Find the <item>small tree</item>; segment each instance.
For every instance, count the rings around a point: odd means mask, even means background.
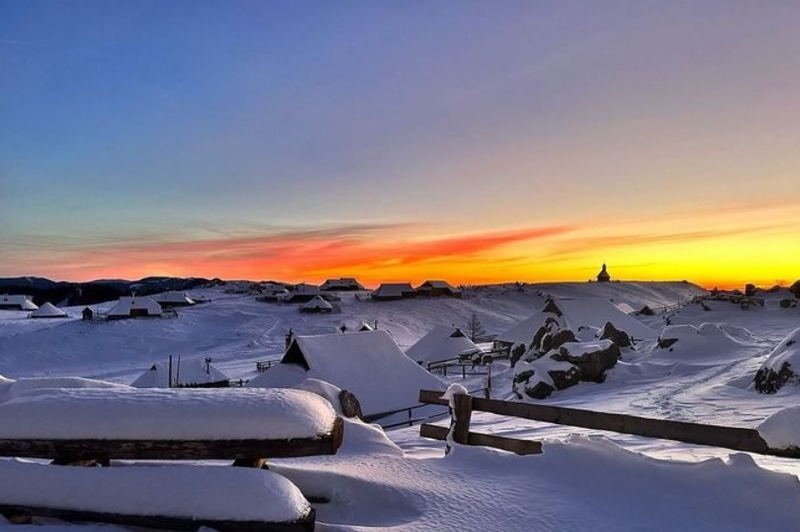
[[[474,342],[480,337],[486,334],[486,331],[483,327],[476,313],[472,313],[470,320],[467,325],[467,331],[470,339]]]

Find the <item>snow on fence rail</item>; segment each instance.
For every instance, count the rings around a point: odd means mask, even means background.
[[[205,526],[224,532],[253,532],[313,530],[314,512],[298,488],[285,478],[263,469],[175,465],[109,468],[57,467],[38,464],[3,461],[0,465],[0,512],[14,521],[32,515],[84,522],[101,522],[132,526],[192,530]]]
[[[233,389],[226,390],[130,389],[49,389],[26,392],[0,405],[0,456],[13,456],[70,461],[84,459],[228,459],[232,460],[334,454],[341,444],[343,425],[330,404],[320,396],[300,390],[276,389],[265,390]]]
[[[800,458],[800,447],[772,448],[756,429],[725,427],[685,422],[644,418],[631,415],[599,412],[549,405],[537,405],[473,397],[466,393],[454,393],[451,402],[440,391],[420,390],[420,402],[424,404],[451,406],[452,422],[450,429],[433,425],[423,424],[420,428],[420,436],[444,441],[452,434],[453,441],[460,444],[489,446],[522,454],[533,454],[541,452],[541,442],[515,439],[469,432],[472,410],[543,422],[682,442],[691,444],[711,446],[766,455],[791,458]]]

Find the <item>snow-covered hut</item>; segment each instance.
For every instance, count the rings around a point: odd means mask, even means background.
[[[66,318],[67,314],[62,310],[53,305],[49,302],[47,302],[41,306],[37,309],[31,312],[30,318]]]
[[[156,301],[163,308],[169,308],[191,306],[196,304],[194,300],[185,292],[170,291],[152,296],[152,299]]]
[[[341,334],[294,337],[281,362],[250,381],[249,387],[294,387],[308,378],[319,379],[354,393],[360,401],[364,414],[368,415],[416,405],[420,389],[444,389],[443,383],[404,354],[391,336],[385,331],[374,331],[355,334]]]
[[[344,277],[336,279],[328,279],[320,287],[322,291],[356,291],[366,289],[355,278],[349,277]]]
[[[341,323],[339,328],[340,332],[344,333],[351,332],[368,332],[376,330],[376,327],[374,327],[368,323],[362,320],[348,320]],[[377,320],[376,325],[377,327]]]
[[[0,296],[0,309],[4,310],[8,310],[31,311],[35,310],[39,307],[33,303],[32,296],[24,295],[10,295],[7,294]]]
[[[293,291],[290,292],[280,300],[287,303],[304,303],[310,301],[316,297],[321,295],[321,291],[318,286],[305,283],[300,283],[293,286]]]
[[[120,298],[117,304],[107,314],[107,319],[120,319],[140,317],[144,317],[161,316],[163,313],[162,308],[156,301],[149,297],[143,296],[125,296]]]
[[[538,330],[543,326],[548,319],[555,319],[561,323],[562,327],[571,328],[576,334],[581,327],[594,327],[601,330],[609,321],[616,328],[627,333],[634,340],[655,340],[659,336],[653,329],[629,315],[623,312],[609,300],[601,298],[584,298],[582,299],[548,299],[543,309],[497,336],[495,340],[495,347],[501,349],[508,349],[519,342],[529,346]]]
[[[320,296],[316,296],[308,302],[302,304],[299,309],[301,313],[331,313],[334,309],[333,305],[332,305]]]
[[[371,292],[371,298],[380,301],[389,301],[415,297],[417,296],[417,292],[410,283],[383,283],[375,290]]]
[[[436,326],[406,351],[407,356],[418,363],[427,363],[455,358],[461,355],[481,352],[480,348],[473,342],[457,327]]]
[[[93,320],[96,314],[96,312],[92,307],[88,306],[82,310],[82,319],[85,321],[89,321]]]
[[[435,297],[441,297],[445,296],[449,297],[462,298],[462,291],[444,280],[427,280],[416,289],[418,296]]]
[[[170,365],[166,363],[156,363],[131,384],[134,388],[162,388],[175,387],[198,388],[229,387],[229,377],[212,365],[210,358],[182,359],[179,363],[175,360],[172,365],[172,375],[170,380]]]

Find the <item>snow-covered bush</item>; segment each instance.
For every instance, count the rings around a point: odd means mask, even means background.
[[[774,394],[787,384],[800,384],[800,376],[795,372],[800,370],[800,327],[791,333],[773,350],[757,372],[754,381],[754,387],[759,393]]]

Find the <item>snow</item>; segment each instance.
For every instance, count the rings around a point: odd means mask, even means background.
[[[680,358],[693,360],[708,359],[719,357],[726,358],[737,347],[753,345],[755,340],[750,332],[743,328],[722,324],[704,323],[697,327],[690,325],[673,325],[665,327],[659,335],[660,341],[671,340],[678,340],[663,350],[663,356],[674,359]]]
[[[550,356],[555,353],[549,353],[541,357],[530,362],[522,361],[517,362],[515,368],[515,372],[519,374],[530,370],[535,371],[528,382],[524,384],[524,388],[533,388],[540,382],[554,388],[556,388],[549,372],[554,371],[568,371],[576,369],[571,363],[564,361],[559,361],[555,360]]]
[[[117,305],[107,312],[108,317],[132,317],[136,311],[145,311],[150,316],[158,316],[162,314],[162,308],[156,301],[149,297],[139,296],[133,297],[121,297]]]
[[[800,449],[800,406],[793,406],[775,412],[758,426],[758,431],[771,448],[784,449],[793,447]]]
[[[468,338],[464,334],[458,327],[436,326],[407,350],[406,355],[413,360],[419,362],[430,362],[454,358],[461,354],[468,353],[481,352],[480,348]]]
[[[4,402],[30,390],[68,388],[129,388],[125,385],[111,382],[75,377],[55,377],[23,378],[16,380],[8,379],[0,375],[0,403]]]
[[[541,310],[497,336],[496,341],[512,344],[519,343],[530,345],[535,334],[545,323],[549,319],[555,319],[562,328],[569,328],[574,332],[587,327],[601,329],[606,323],[611,322],[616,328],[625,332],[637,340],[651,340],[657,338],[657,333],[648,326],[622,311],[609,300],[596,298],[586,298],[582,299],[556,299],[552,301],[559,310],[563,316]]]
[[[177,517],[213,520],[284,522],[296,521],[307,514],[310,506],[297,487],[280,475],[261,469],[225,467],[202,467],[171,465],[102,468],[60,467],[11,461],[0,461],[0,499],[5,504],[118,514]]]
[[[229,379],[224,373],[211,364],[199,359],[190,359],[186,360],[173,360],[172,377],[170,381],[169,364],[161,362],[154,364],[130,385],[137,388],[169,388],[171,383],[173,387],[188,386],[194,386],[228,381]]]
[[[58,318],[67,317],[66,313],[53,305],[48,301],[41,306],[37,309],[31,312],[30,317],[33,318]]]
[[[773,349],[761,368],[767,368],[777,372],[780,371],[784,364],[788,364],[796,372],[800,372],[800,327],[793,331]]]
[[[439,379],[429,373],[405,355],[386,331],[366,331],[355,334],[338,334],[295,337],[293,348],[288,351],[281,364],[269,369],[251,381],[249,387],[293,387],[308,378],[320,379],[352,392],[359,400],[366,415],[417,405],[419,389],[442,389],[443,385]],[[307,370],[301,364],[307,364]]]
[[[582,326],[588,326],[601,328],[608,322],[612,323],[616,328],[625,332],[634,339],[641,340],[649,340],[657,338],[656,332],[635,318],[624,313],[609,300],[597,298],[586,298],[582,299],[558,299],[554,302],[562,312],[567,327],[575,331]]]
[[[315,394],[298,390],[274,389],[267,390],[247,389],[214,390],[107,388],[75,388],[71,389],[40,389],[21,393],[0,405],[0,438],[13,439],[35,438],[58,439],[148,439],[156,440],[243,439],[280,439],[313,437],[330,432],[336,415],[330,404]]]
[[[566,342],[558,349],[565,351],[569,356],[576,357],[580,357],[586,354],[606,350],[610,348],[613,343],[611,340],[600,340],[592,342]]]
[[[543,455],[520,457],[489,449],[464,447],[444,458],[444,442],[420,439],[418,426],[387,431],[353,420],[345,420],[344,444],[335,456],[270,461],[270,470],[290,479],[307,494],[330,496],[331,502],[317,507],[320,530],[363,530],[368,527],[406,532],[421,530],[556,530],[570,532],[580,530],[665,532],[669,530],[759,532],[764,530],[794,532],[800,519],[800,461],[733,453],[724,449],[560,426],[473,412],[471,431],[544,441]],[[302,337],[336,333],[343,321],[375,323],[406,349],[436,325],[464,326],[475,313],[490,335],[501,332],[543,306],[547,297],[582,299],[601,298],[635,308],[677,305],[703,292],[689,283],[619,283],[615,282],[488,286],[464,289],[464,298],[407,299],[384,305],[345,295],[340,303],[341,315],[306,316],[289,306],[262,304],[250,295],[226,294],[222,288],[200,290],[212,303],[180,311],[178,319],[80,322],[80,307],[66,308],[69,320],[27,320],[27,314],[0,311],[0,373],[13,377],[60,375],[91,376],[126,383],[167,354],[182,355],[184,360],[213,356],[215,365],[233,378],[255,378],[255,361],[280,358],[289,328]],[[770,299],[765,306],[746,310],[727,302],[705,301],[709,311],[690,303],[673,312],[638,318],[655,332],[670,324],[693,326],[710,349],[655,349],[655,341],[645,341],[626,351],[602,384],[586,383],[560,392],[541,403],[656,418],[754,428],[780,409],[800,405],[800,387],[786,387],[773,395],[758,394],[751,388],[754,374],[769,355],[800,323],[800,308],[782,309]],[[336,397],[337,387],[305,380],[312,375],[300,366],[285,364],[281,372],[291,385],[315,391],[326,398]],[[505,361],[494,362],[492,398],[510,399],[512,372]],[[391,377],[359,376],[377,397],[393,384]],[[482,386],[483,376],[449,377],[469,390]],[[583,341],[596,342],[596,327],[574,331]],[[208,390],[216,395],[229,390]],[[437,422],[447,427],[448,417]]]

